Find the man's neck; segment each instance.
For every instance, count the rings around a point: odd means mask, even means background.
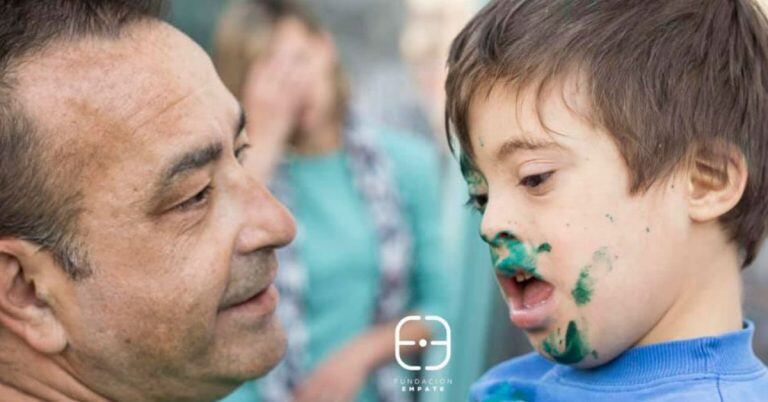
[[[740,330],[743,326],[743,317],[741,303],[741,294],[740,259],[737,251],[730,246],[725,246],[718,250],[709,249],[707,253],[701,253],[697,259],[690,262],[697,272],[692,274],[675,301],[651,331],[638,342],[636,346],[679,340],[721,335],[725,333]]]
[[[13,334],[0,330],[0,401],[14,401],[25,402],[50,401],[105,402],[109,400],[91,390],[73,376],[72,372],[67,370],[63,359],[42,354],[34,350]]]

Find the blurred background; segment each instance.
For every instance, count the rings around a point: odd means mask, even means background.
[[[493,280],[488,251],[478,237],[480,216],[464,207],[466,189],[455,161],[447,150],[443,124],[445,62],[450,42],[470,16],[483,5],[484,0],[311,0],[297,3],[308,10],[322,29],[328,31],[344,77],[345,106],[365,127],[377,127],[372,131],[396,133],[396,145],[382,147],[397,164],[398,158],[408,156],[408,149],[429,149],[434,155],[434,165],[409,167],[428,172],[412,176],[394,166],[395,187],[405,204],[426,205],[404,214],[413,242],[411,250],[413,290],[425,305],[438,302],[453,331],[453,355],[447,367],[429,376],[449,378],[452,382],[443,393],[418,394],[420,401],[464,401],[470,384],[494,364],[531,350],[524,335],[512,327],[507,317],[507,310]],[[217,60],[217,34],[224,14],[232,5],[244,0],[173,0],[169,21],[192,37]],[[755,347],[762,359],[768,362],[768,253],[764,250],[754,265],[745,271],[745,313],[756,325]],[[301,180],[323,180],[314,176],[303,176],[302,169],[314,171],[330,168],[324,154],[307,156],[300,154],[285,171],[294,173],[294,178],[283,180],[303,192]],[[320,223],[308,208],[298,214],[299,237],[323,230],[343,232],[345,220],[358,218],[339,216]],[[304,338],[309,349],[316,348],[316,354],[305,359],[310,371],[355,336],[318,346]],[[314,259],[308,246],[296,251],[305,263],[307,286],[312,288],[318,270],[328,263]],[[336,300],[308,301],[304,309],[323,317],[322,307],[346,301],[343,294]],[[262,400],[256,387],[240,390],[240,400],[234,396],[226,402]],[[323,337],[322,325],[309,322],[306,337]],[[359,398],[368,401],[385,400],[373,392]],[[435,195],[425,198],[419,189],[433,187]],[[374,296],[360,294],[361,298],[373,298],[366,306],[382,301]],[[349,329],[350,333],[367,331],[364,322],[361,327]],[[357,180],[353,177],[332,177],[327,180]],[[374,326],[378,316],[364,318]],[[375,275],[365,280],[379,286]],[[432,283],[424,275],[442,277]],[[398,182],[401,172],[406,178]],[[291,153],[290,149],[275,152]],[[423,181],[434,181],[433,186]],[[319,191],[317,197],[326,197]]]

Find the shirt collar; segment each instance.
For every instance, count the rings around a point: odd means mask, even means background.
[[[556,374],[563,379],[595,385],[623,384],[623,385],[644,383],[666,377],[693,374],[715,373],[720,374],[746,374],[765,369],[764,365],[755,355],[752,348],[752,340],[754,333],[754,323],[745,320],[743,329],[717,336],[674,341],[636,347],[628,350],[607,364],[591,369],[579,369],[571,366],[557,365]]]

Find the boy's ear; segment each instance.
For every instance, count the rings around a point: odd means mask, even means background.
[[[697,151],[692,160],[688,175],[689,211],[691,219],[698,222],[704,222],[716,219],[725,214],[737,205],[742,196],[745,189],[748,175],[748,169],[744,155],[736,146],[722,146],[700,147]]]
[[[66,333],[63,326],[51,307],[52,299],[49,286],[53,280],[60,280],[59,275],[51,270],[60,270],[62,275],[66,275],[53,261],[50,256],[40,257],[39,247],[27,241],[4,237],[0,242],[0,326],[13,333],[34,349],[44,354],[56,354],[64,350],[68,342]]]

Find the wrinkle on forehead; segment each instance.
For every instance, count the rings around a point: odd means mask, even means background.
[[[58,45],[52,45],[26,62],[18,73],[19,84],[16,90],[26,109],[35,117],[43,116],[46,121],[55,122],[54,130],[82,124],[110,129],[102,134],[130,133],[199,88],[190,84],[206,83],[213,67],[201,49],[182,34],[164,23],[138,23],[118,39],[93,37]],[[184,63],[185,68],[179,68],[179,60],[188,60],[195,52],[208,63]]]
[[[51,44],[45,49],[28,57],[15,74],[17,79],[16,95],[40,134],[46,137],[46,142],[56,147],[56,155],[78,159],[77,165],[100,163],[94,156],[108,152],[106,145],[137,141],[136,131],[194,94],[210,87],[216,74],[212,64],[203,51],[187,37],[165,23],[157,22],[142,22],[128,28],[120,38],[89,37],[73,42]]]

